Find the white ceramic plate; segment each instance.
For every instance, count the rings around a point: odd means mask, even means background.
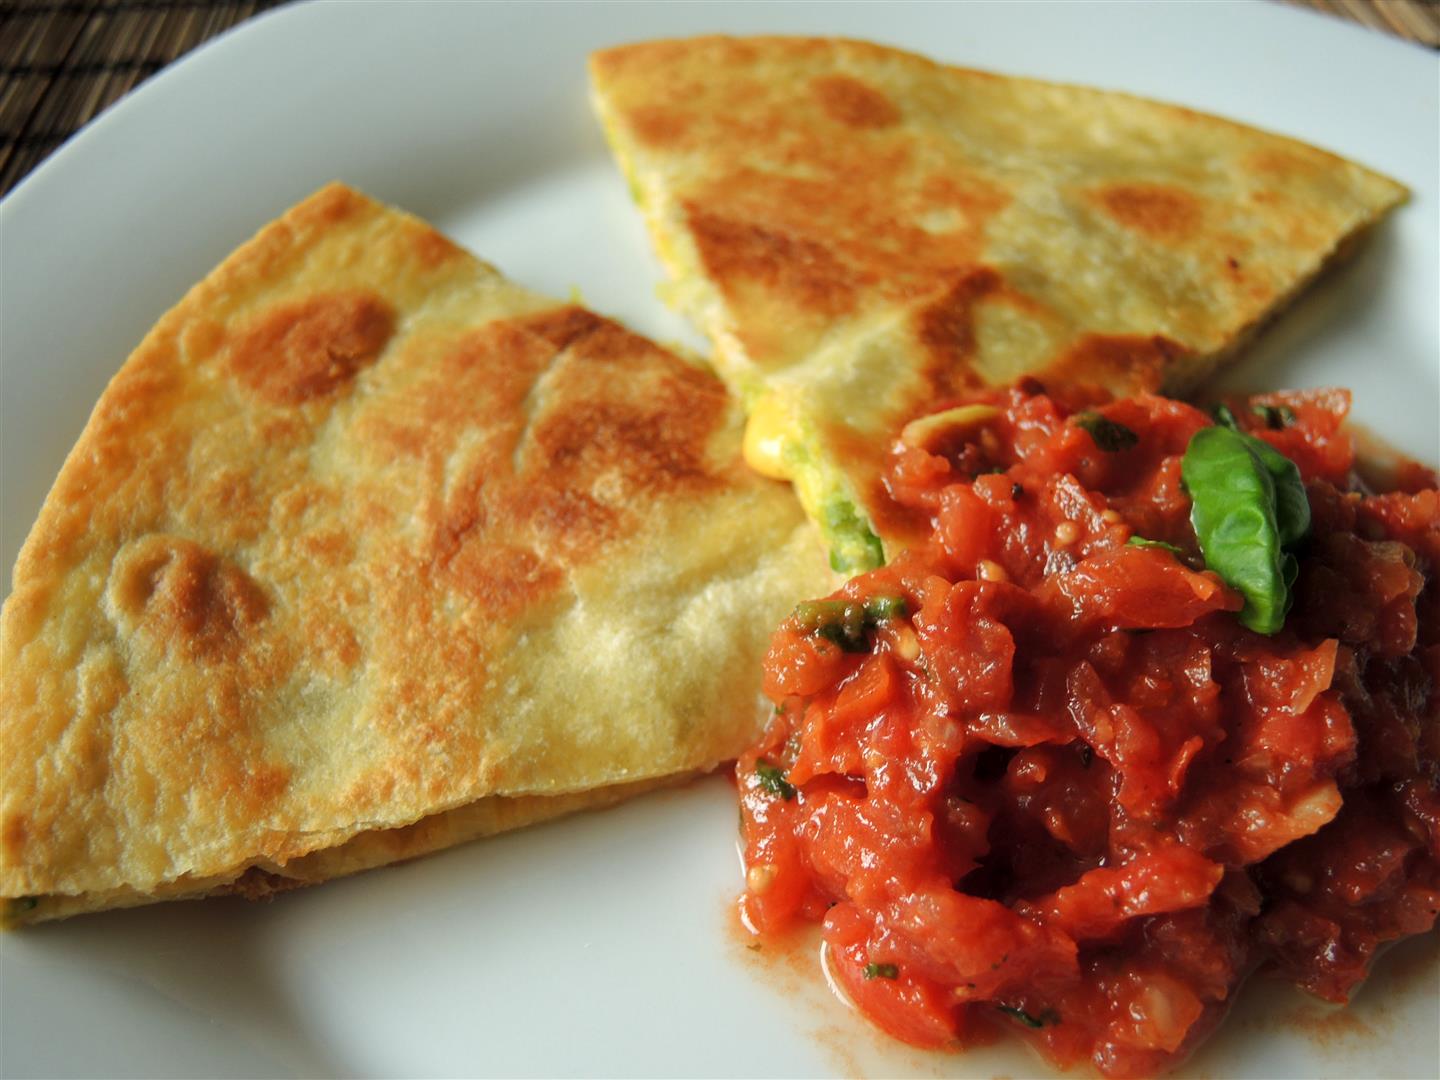
[[[100,118],[0,205],[0,563],[8,569],[49,485],[107,379],[153,321],[238,242],[320,184],[336,177],[428,218],[523,283],[561,296],[578,284],[590,304],[662,339],[698,339],[652,299],[660,271],[588,109],[583,61],[590,49],[627,40],[710,31],[823,33],[872,38],[962,64],[1129,90],[1230,116],[1333,148],[1405,181],[1417,194],[1358,259],[1312,292],[1271,330],[1229,381],[1251,387],[1344,383],[1357,389],[1357,415],[1433,464],[1440,399],[1439,83],[1436,56],[1369,32],[1269,4],[1205,4],[645,5],[318,4],[273,12],[187,58]],[[875,1035],[826,990],[810,951],[777,958],[747,950],[728,913],[737,888],[733,797],[724,779],[710,781],[254,906],[226,901],[112,913],[5,937],[0,943],[0,1068],[6,1075],[1023,1075],[1042,1069],[1025,1051],[1002,1047],[957,1058],[914,1052]],[[1198,1076],[1436,1076],[1438,994],[1435,935],[1395,951],[1349,1013],[1330,1019],[1287,993],[1248,990],[1229,1025],[1186,1071]]]

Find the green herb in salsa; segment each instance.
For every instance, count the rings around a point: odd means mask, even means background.
[[[1127,541],[1127,546],[1145,547],[1156,548],[1166,550],[1178,556],[1183,555],[1182,549],[1168,542],[1150,539],[1133,534]]]
[[[866,652],[870,650],[866,632],[881,624],[907,615],[907,604],[903,597],[892,595],[877,595],[862,602],[841,600],[808,601],[796,606],[795,617],[802,629],[830,640],[848,652]]]
[[[1274,430],[1281,430],[1295,423],[1296,416],[1293,410],[1288,406],[1282,405],[1276,406],[1256,403],[1251,406],[1251,411],[1265,421],[1267,428]]]
[[[1057,1023],[1061,1020],[1057,1012],[1051,1009],[1046,1009],[1037,1016],[1032,1015],[1022,1009],[1014,1007],[1000,1005],[995,1007],[1001,1012],[1017,1020],[1029,1028],[1038,1029],[1049,1023]]]
[[[1130,449],[1139,443],[1139,437],[1135,431],[1092,410],[1079,413],[1074,417],[1076,424],[1089,433],[1096,446],[1104,452],[1112,453]]]
[[[781,769],[762,758],[757,761],[756,770],[761,787],[771,794],[787,801],[795,799],[796,789],[785,778]]]

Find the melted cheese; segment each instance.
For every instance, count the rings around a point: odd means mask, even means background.
[[[743,459],[752,469],[764,476],[779,480],[793,479],[793,470],[786,459],[786,451],[794,434],[795,418],[791,416],[777,397],[772,395],[761,398],[752,406],[745,430],[743,445]]]

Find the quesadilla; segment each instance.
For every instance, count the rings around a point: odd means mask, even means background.
[[[600,118],[674,282],[667,297],[713,338],[717,368],[751,410],[746,459],[768,475],[789,478],[826,535],[837,569],[862,570],[883,560],[881,539],[903,541],[907,532],[880,483],[890,441],[905,422],[967,392],[1032,376],[1049,385],[1091,386],[1123,395],[1150,389],[1182,394],[1215,369],[1353,239],[1406,196],[1402,185],[1314,147],[1192,111],[1115,93],[944,66],[894,49],[844,40],[707,37],[624,46],[595,54],[590,68]]]
[[[0,887],[11,923],[214,892],[265,895],[635,793],[732,758],[756,734],[760,662],[772,626],[799,598],[831,587],[821,548],[790,491],[742,466],[740,413],[715,375],[597,315],[523,290],[419,220],[334,184],[301,203],[244,245],[161,319],[108,386],[59,476],[21,553],[0,623]]]

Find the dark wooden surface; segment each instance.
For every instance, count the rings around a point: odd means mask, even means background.
[[[284,0],[0,0],[0,196],[9,190],[79,128],[140,83],[204,41]],[[1279,0],[1339,17],[1440,49],[1440,0]]]
[[[281,0],[242,0],[207,2],[196,0],[3,0],[0,4],[0,194],[5,193],[84,124],[149,77],[202,42],[275,5]]]
[[[1355,21],[1370,28],[1390,33],[1425,45],[1433,49],[1440,49],[1440,0],[1285,0],[1293,5],[1308,8]]]

